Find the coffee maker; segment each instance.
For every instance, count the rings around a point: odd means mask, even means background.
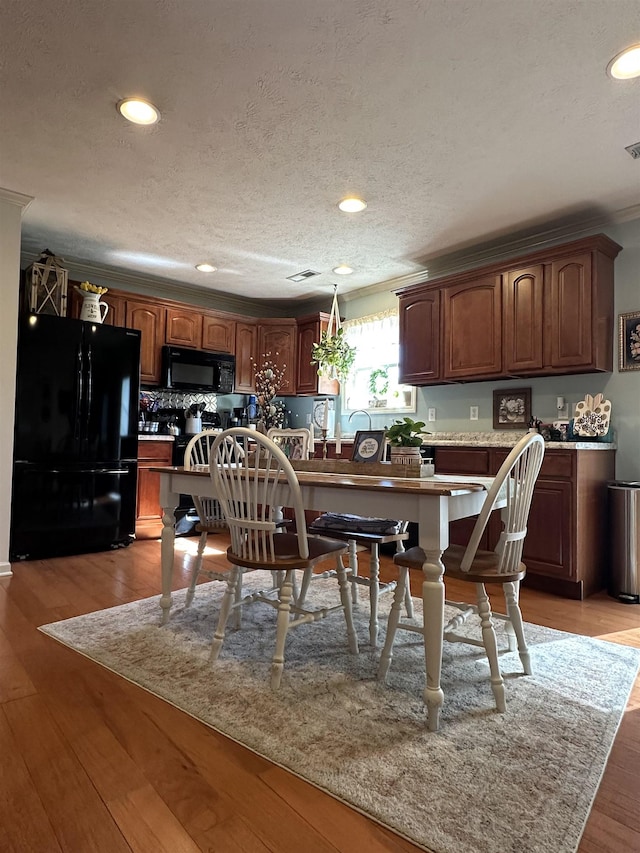
[[[235,427],[246,426],[247,422],[246,411],[244,407],[234,407],[232,411],[233,412],[229,420],[229,427]]]

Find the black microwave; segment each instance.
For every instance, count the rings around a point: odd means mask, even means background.
[[[225,394],[234,392],[235,357],[231,355],[171,346],[162,346],[162,387],[173,390],[191,391],[203,393],[216,393]]]

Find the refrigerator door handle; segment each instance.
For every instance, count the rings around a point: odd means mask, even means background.
[[[81,469],[71,472],[75,475],[103,474],[114,475],[123,475],[132,473],[129,468],[106,469],[102,468],[93,468],[91,469]],[[57,474],[70,474],[69,469],[62,469],[51,468],[46,469],[46,473]]]
[[[76,376],[76,410],[74,424],[74,439],[79,440],[81,436],[82,403],[84,386],[83,373],[83,361],[82,344],[78,345],[76,359],[77,363]]]
[[[88,436],[88,430],[92,403],[93,387],[92,351],[91,345],[87,345],[87,405],[86,414],[86,426],[87,438]]]

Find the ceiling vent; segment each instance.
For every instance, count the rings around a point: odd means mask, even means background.
[[[631,145],[626,147],[625,150],[630,154],[632,158],[636,159],[640,158],[640,142]]]
[[[290,280],[294,282],[300,282],[311,277],[321,274],[319,272],[308,269],[291,276],[287,277],[287,280]]]

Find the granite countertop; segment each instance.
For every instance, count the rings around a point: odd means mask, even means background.
[[[138,435],[138,441],[168,441],[173,442],[175,437],[173,435],[156,433],[142,433]]]
[[[504,447],[509,448],[514,446],[522,437],[524,433],[520,431],[496,431],[487,432],[443,432],[426,435],[422,444],[437,446]],[[580,450],[611,451],[617,449],[616,443],[585,440],[581,441],[545,441],[545,447],[549,449]],[[353,441],[354,435],[345,435],[341,437],[342,442],[349,443]],[[335,438],[328,438],[326,443],[335,443]],[[315,438],[316,443],[322,443],[321,439]]]
[[[484,447],[512,447],[523,437],[523,433],[519,431],[507,431],[444,433],[435,433],[426,437],[423,443],[436,446],[454,446],[458,445]],[[545,447],[551,449],[555,448],[569,450],[588,450],[605,451],[616,450],[616,443],[584,440],[580,441],[545,441]]]

